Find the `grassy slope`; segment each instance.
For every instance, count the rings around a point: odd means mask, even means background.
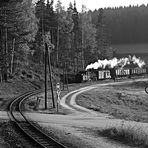
[[[36,67],[35,69],[38,69],[35,71],[34,69],[23,67],[24,68],[19,68],[15,73],[12,79],[9,78],[7,82],[1,82],[0,85],[0,111],[6,111],[11,100],[17,96],[28,91],[40,88],[43,86],[43,76],[42,72],[43,70]],[[1,148],[5,148],[10,147],[9,145],[13,146],[14,147],[22,147],[22,142],[17,140],[19,136],[17,132],[15,132],[15,129],[12,122],[1,120],[0,125],[0,146]]]
[[[144,122],[148,122],[148,102],[147,95],[144,91],[144,87],[148,84],[147,82],[135,82],[130,85],[114,86],[104,87],[97,89],[92,90],[88,92],[86,92],[78,96],[77,102],[78,104],[88,108],[94,110],[105,113],[109,113],[109,114],[114,116],[117,118],[119,118],[129,120],[140,121]]]

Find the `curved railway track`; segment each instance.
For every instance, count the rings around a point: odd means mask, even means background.
[[[14,99],[11,103],[9,107],[9,111],[8,113],[10,117],[11,120],[15,122],[19,129],[25,136],[31,144],[32,145],[37,148],[66,148],[65,146],[52,138],[44,132],[36,125],[32,122],[27,119],[24,115],[22,109],[22,104],[24,100],[31,96],[41,93],[44,90],[38,90],[34,91],[31,91],[24,94]]]

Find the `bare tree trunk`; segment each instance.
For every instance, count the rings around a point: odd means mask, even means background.
[[[8,70],[7,67],[8,69],[7,56],[8,49],[7,38],[7,28],[5,28],[5,43],[4,56],[4,80],[7,81]]]
[[[85,70],[85,65],[84,52],[84,47],[82,47],[82,52],[81,50],[82,54],[81,52],[82,64],[82,70]]]
[[[58,25],[57,32],[57,56],[56,54],[57,58],[56,56],[57,60],[57,66],[60,66],[58,65],[59,63],[59,27]]]
[[[77,64],[76,62],[77,67],[76,72],[77,74],[79,70],[79,52],[77,50],[77,62],[76,60]]]
[[[81,50],[82,54],[82,70],[85,70],[85,65],[84,52],[84,35],[83,26],[82,28],[82,52]]]
[[[13,38],[12,45],[12,50],[11,59],[11,63],[10,72],[12,76],[13,71],[14,59],[14,48],[15,42],[15,38]]]
[[[68,77],[67,68],[67,64],[65,62],[65,66],[63,67],[65,67],[65,71],[66,81],[66,86],[68,91],[69,91],[68,86],[69,81],[68,83]]]
[[[3,35],[2,38],[2,82],[4,79],[4,75],[5,67],[4,63],[5,65],[4,60],[4,55],[5,47],[5,43],[3,39]],[[2,32],[3,34],[3,29]]]
[[[0,50],[1,60],[0,63],[1,61],[0,70],[0,80],[2,83],[3,70],[3,46],[2,33],[2,27],[0,30],[0,40],[1,44],[0,45]]]

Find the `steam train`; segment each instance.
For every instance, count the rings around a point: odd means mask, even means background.
[[[85,71],[81,71],[75,75],[73,74],[67,74],[67,80],[64,80],[62,79],[63,82],[66,83],[66,81],[69,83],[78,83],[85,82],[90,80],[94,81],[101,80],[110,79],[114,79],[115,81],[116,77],[118,80],[118,78],[127,77],[129,78],[137,76],[143,76],[148,74],[148,68],[141,68],[138,67],[134,68],[120,68],[114,69],[116,68],[108,69],[92,69]]]
[[[113,68],[111,69],[100,69],[96,70],[92,69],[86,72],[83,76],[82,81],[94,80],[98,80],[111,79],[111,78],[114,79],[116,78],[127,77],[131,78],[133,76],[141,76],[147,74],[148,74],[148,70],[145,68],[127,68],[117,69]]]

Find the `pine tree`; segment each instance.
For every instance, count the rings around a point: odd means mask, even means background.
[[[41,0],[37,1],[37,2],[35,6],[35,14],[38,20],[38,30],[37,34],[35,38],[35,42],[34,40],[32,49],[34,50],[33,59],[33,61],[37,63],[41,63],[39,64],[43,63],[44,59],[43,60],[44,54],[44,44],[43,37],[45,33],[44,31],[45,29],[44,24],[45,16],[44,16],[46,9],[45,0]]]
[[[56,6],[56,10],[58,17],[57,16],[58,20],[59,34],[59,52],[58,50],[59,57],[59,63],[61,63],[61,65],[59,66],[63,67],[64,63],[67,62],[70,64],[71,60],[69,59],[71,58],[70,54],[71,42],[71,37],[70,39],[71,35],[72,27],[72,22],[71,15],[69,10],[66,12],[62,6],[62,4],[59,0]]]
[[[92,23],[92,20],[91,15],[87,10],[85,6],[83,6],[82,9],[81,15],[80,17],[81,21],[82,37],[82,58],[83,70],[84,70],[86,65],[96,58],[96,49],[97,45],[96,40],[96,31],[97,31],[95,27]],[[91,55],[91,60],[90,58]]]
[[[57,43],[56,42],[57,34],[56,35],[57,31],[57,24],[56,17],[55,13],[53,9],[53,1],[49,2],[49,0],[47,0],[47,4],[45,4],[45,0],[39,0],[36,4],[35,9],[36,7],[36,17],[38,18],[39,22],[38,24],[39,28],[38,32],[37,33],[36,40],[35,40],[33,48],[35,49],[34,58],[35,62],[42,63],[43,63],[44,46],[44,40],[43,38],[44,34],[45,34],[50,31],[51,35],[51,39],[53,44]]]
[[[80,58],[81,52],[81,42],[82,44],[81,39],[81,33],[82,35],[80,25],[79,15],[76,7],[76,3],[74,3],[74,5],[72,17],[74,25],[73,28],[73,32],[72,30],[73,34],[73,39],[74,41],[72,47],[73,45],[73,49],[75,53],[74,58],[74,71],[76,74],[79,70],[79,64],[81,60],[81,56]]]
[[[7,4],[6,2],[5,5],[1,5],[0,10],[1,10],[0,14],[1,34],[1,40],[3,40],[6,42],[3,42],[1,47],[2,55],[2,71],[3,79],[6,80],[7,80],[8,70],[12,69],[11,70],[11,74],[12,73],[14,61],[14,45],[15,47],[15,54],[16,52],[15,59],[18,55],[23,54],[19,52],[23,49],[23,53],[25,53],[27,52],[25,48],[22,46],[29,46],[27,45],[30,41],[34,40],[37,28],[37,21],[34,12],[34,8],[31,1],[30,0],[24,1],[17,0],[13,1],[10,0]],[[26,56],[25,58],[26,62],[27,62]]]
[[[98,55],[99,58],[103,59],[107,58],[106,51],[109,46],[109,42],[108,37],[106,30],[105,21],[104,23],[104,19],[105,15],[104,17],[104,12],[102,8],[98,10],[100,11],[99,12],[97,26],[96,25],[97,29],[97,34],[96,39],[97,41]]]

